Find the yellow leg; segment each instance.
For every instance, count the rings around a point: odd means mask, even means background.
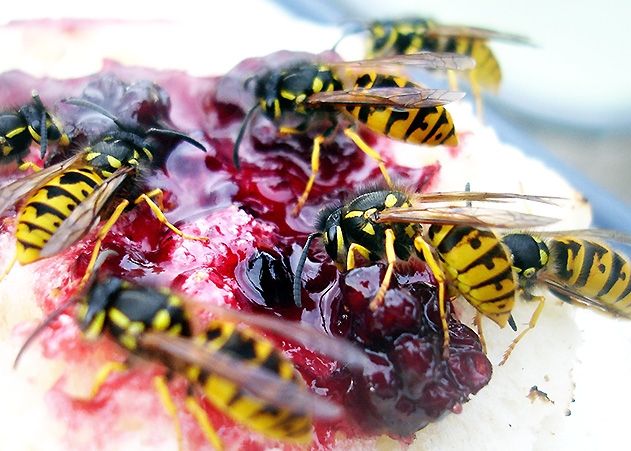
[[[208,241],[210,238],[204,237],[196,236],[184,233],[168,221],[168,220],[160,208],[150,197],[147,193],[140,195],[133,203],[138,204],[144,202],[147,204],[159,221],[167,227],[176,234],[182,237],[182,238],[191,240]],[[155,190],[151,192],[152,194]]]
[[[447,73],[449,88],[452,91],[456,91],[458,90],[458,86],[457,73],[453,70],[448,70]]]
[[[305,132],[301,130],[296,128],[290,127],[284,127],[280,126],[278,130],[279,134],[288,135],[292,135],[301,134]]]
[[[129,200],[122,200],[111,215],[108,220],[99,231],[97,235],[97,239],[93,249],[92,254],[84,275],[79,283],[77,290],[78,293],[90,278],[93,272],[94,268],[101,246],[103,240],[107,235],[125,209],[129,204]]]
[[[390,283],[396,258],[395,248],[394,250],[395,236],[394,231],[389,228],[385,230],[386,240],[385,244],[386,256],[388,264],[386,272],[383,280],[377,293],[371,302],[369,308],[374,311],[382,303]]]
[[[17,253],[15,253],[8,266],[3,272],[0,276],[0,283],[8,275],[15,264],[17,260]]]
[[[429,245],[421,236],[417,236],[414,241],[415,248],[422,253],[424,259],[432,272],[438,287],[438,294],[439,310],[443,332],[443,358],[447,359],[449,356],[449,332],[446,315],[445,292],[446,282],[446,278],[438,262],[435,258]]]
[[[185,404],[187,409],[194,417],[209,443],[218,451],[223,450],[223,444],[214,428],[210,422],[206,413],[196,400],[191,396],[186,398]]]
[[[392,187],[392,182],[382,159],[378,152],[373,149],[366,143],[362,139],[359,135],[349,128],[344,129],[344,134],[348,137],[368,156],[376,161],[381,172],[388,186],[388,187]]]
[[[319,164],[321,143],[324,141],[324,136],[319,135],[315,137],[313,144],[313,148],[311,158],[311,173],[306,186],[296,205],[293,210],[292,215],[297,216],[300,212],[307,200],[310,192],[312,188],[316,177],[319,171]]]
[[[148,197],[154,200],[154,201],[162,211],[164,207],[163,202],[163,192],[160,188],[156,188],[156,189],[150,191],[144,194]]]
[[[95,377],[95,380],[90,392],[89,397],[86,399],[90,400],[96,397],[104,384],[111,374],[117,372],[122,372],[127,370],[127,366],[123,363],[114,361],[110,361],[105,364],[100,368]]]
[[[17,167],[21,171],[25,171],[29,169],[31,169],[35,172],[39,172],[42,168],[31,162],[24,162]]]
[[[541,313],[545,304],[545,296],[533,296],[534,301],[538,302],[538,305],[531,317],[528,327],[521,332],[512,342],[504,353],[503,358],[499,365],[503,365],[508,359],[514,349],[520,340],[524,337],[526,333],[533,329],[535,327]]]
[[[155,376],[153,380],[154,386],[165,411],[173,420],[179,450],[183,450],[183,435],[177,413],[177,408],[170,394],[166,378],[165,376]]]
[[[482,123],[484,114],[483,109],[483,104],[480,85],[475,75],[475,71],[470,71],[469,76],[470,83],[473,96],[475,100],[476,112],[478,118]]]
[[[478,334],[482,348],[483,353],[487,355],[487,348],[486,343],[484,337],[482,325],[482,318],[483,318],[480,312],[476,312],[475,318],[474,319],[474,323],[477,329]]]

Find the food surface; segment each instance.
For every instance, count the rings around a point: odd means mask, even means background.
[[[264,59],[247,59],[223,78],[190,76],[181,72],[124,67],[108,61],[103,71],[129,82],[148,79],[160,84],[170,96],[172,124],[206,145],[206,155],[185,143],[175,148],[161,169],[150,175],[147,182],[166,191],[165,206],[169,220],[188,233],[210,237],[209,243],[184,240],[164,229],[144,204],[123,215],[102,246],[118,253],[106,261],[101,269],[148,284],[168,286],[200,302],[283,316],[351,339],[364,346],[375,366],[354,377],[343,368],[343,363],[325,360],[282,337],[271,337],[290,357],[311,388],[348,406],[349,413],[342,423],[316,423],[314,449],[393,447],[398,443],[378,434],[407,438],[420,427],[415,445],[422,449],[458,449],[466,446],[494,449],[511,442],[518,449],[533,449],[537,444],[532,429],[564,435],[563,412],[571,408],[572,376],[580,334],[567,307],[548,301],[541,324],[520,345],[504,368],[491,369],[515,334],[485,323],[490,358],[483,356],[476,334],[454,318],[451,323],[453,361],[440,361],[440,328],[436,329],[431,275],[420,261],[400,269],[384,304],[394,308],[368,313],[359,308],[379,281],[383,265],[367,266],[340,276],[321,250],[306,265],[304,311],[293,307],[291,278],[306,235],[313,230],[315,218],[322,205],[343,200],[359,186],[380,178],[379,168],[342,135],[323,147],[321,172],[300,217],[290,214],[309,174],[310,139],[297,136],[278,137],[274,125],[260,117],[251,124],[251,134],[242,144],[243,167],[238,172],[232,165],[232,145],[245,113],[252,104],[252,93],[243,89],[243,81],[264,66],[294,59],[297,55],[281,51]],[[50,432],[44,446],[40,438],[5,433],[3,449],[86,449],[175,449],[176,443],[172,425],[149,384],[158,368],[142,363],[129,372],[110,377],[97,397],[86,401],[96,369],[107,360],[121,360],[125,353],[106,339],[91,347],[82,339],[70,312],[59,317],[25,357],[18,371],[9,371],[15,352],[41,313],[49,312],[72,295],[88,261],[94,238],[92,234],[59,256],[15,269],[0,286],[2,337],[0,356],[6,368],[3,384],[6,403],[16,412],[7,423],[14,431],[24,430],[35,420]],[[448,107],[461,134],[459,147],[428,149],[394,143],[362,129],[361,137],[380,151],[394,180],[413,191],[462,190],[468,181],[474,191],[496,191],[573,197],[581,206],[565,212],[560,228],[587,227],[590,213],[571,188],[540,163],[499,142],[491,128],[480,125],[465,102]],[[91,79],[92,93],[105,99],[103,78],[43,79],[16,72],[1,75],[1,105],[26,103],[34,87],[49,106],[64,97],[79,95]],[[267,444],[258,435],[237,426],[205,404],[228,449]],[[197,449],[208,446],[194,422],[182,409],[181,417],[187,442]],[[0,237],[2,263],[10,259],[13,246],[13,218],[7,214]],[[156,102],[130,102],[131,107],[151,115],[168,106],[160,99]],[[526,324],[533,306],[521,301],[514,312],[518,326]],[[555,403],[532,402],[525,397],[535,384]],[[463,301],[456,305],[456,317],[469,324],[474,312]],[[185,384],[176,380],[171,385],[177,402],[184,400]],[[71,125],[83,123],[61,105],[58,114]],[[340,311],[340,295],[349,299],[349,311]],[[15,286],[33,287],[15,296]],[[462,404],[471,393],[479,392],[469,403]],[[22,174],[11,173],[7,181]]]

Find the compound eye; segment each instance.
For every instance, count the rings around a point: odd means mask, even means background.
[[[523,272],[523,276],[527,278],[530,278],[534,276],[536,272],[536,269],[531,267],[532,268],[528,268]]]
[[[324,239],[325,248],[330,257],[335,261],[337,257],[337,227],[334,225],[327,229]]]

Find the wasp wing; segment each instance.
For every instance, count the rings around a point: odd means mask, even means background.
[[[128,167],[124,167],[119,169],[82,202],[77,205],[70,215],[66,218],[41,250],[40,255],[44,258],[57,254],[73,244],[82,237],[95,225],[100,221],[100,214],[103,209],[121,184],[133,169]]]
[[[499,40],[526,45],[534,45],[527,37],[517,34],[501,32],[483,28],[464,26],[437,25],[426,31],[425,36],[435,38],[444,37],[467,38],[485,40]]]
[[[199,307],[211,312],[221,318],[235,322],[239,322],[276,333],[300,344],[313,351],[330,357],[347,366],[358,368],[362,368],[370,364],[370,360],[364,352],[342,338],[327,335],[301,323],[297,323],[268,316],[249,313],[207,304],[199,304]]]
[[[303,385],[290,380],[283,379],[273,372],[263,367],[248,364],[227,354],[210,350],[186,338],[157,333],[147,332],[140,337],[140,345],[147,350],[160,352],[172,357],[180,359],[191,365],[199,366],[203,370],[230,380],[252,395],[264,401],[280,408],[288,409],[299,414],[311,415],[318,418],[333,419],[339,417],[342,412],[341,408],[335,404],[311,392]]]
[[[377,72],[386,73],[395,72],[402,67],[409,69],[419,68],[424,69],[455,70],[469,70],[475,68],[475,60],[467,56],[454,53],[436,52],[420,52],[412,54],[379,57],[371,59],[352,61],[327,63],[327,65],[335,69],[360,70],[364,71],[373,70]]]
[[[14,181],[0,189],[0,214],[31,192],[35,190],[44,184],[56,175],[70,167],[83,158],[83,154],[80,153],[71,158]]]
[[[631,235],[619,231],[607,229],[569,229],[567,230],[541,231],[537,231],[536,234],[539,237],[547,237],[556,238],[569,237],[585,239],[605,240],[622,244],[631,245]]]
[[[556,218],[500,209],[477,207],[446,206],[444,207],[408,207],[387,209],[380,213],[377,219],[378,223],[425,223],[443,225],[466,225],[493,228],[511,229],[539,227],[552,224],[561,220]]]
[[[549,291],[557,296],[562,300],[576,306],[594,308],[604,313],[619,317],[624,317],[619,310],[615,310],[610,306],[596,299],[578,293],[570,287],[556,281],[543,277],[538,279],[544,283]]]
[[[476,201],[485,202],[506,202],[522,200],[553,205],[557,205],[571,201],[564,197],[547,196],[529,195],[514,193],[473,192],[469,191],[453,191],[451,192],[417,193],[412,196],[413,203],[448,202],[455,202],[459,201],[472,202]]]
[[[346,105],[365,105],[407,109],[416,109],[444,105],[459,100],[464,97],[466,93],[435,89],[428,89],[420,87],[377,87],[377,88],[330,91],[316,93],[312,95],[304,102],[308,105],[315,106],[324,104],[345,106]]]

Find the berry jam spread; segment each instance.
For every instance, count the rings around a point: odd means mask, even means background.
[[[367,308],[385,272],[384,264],[374,264],[340,274],[320,246],[313,245],[303,273],[303,308],[294,307],[292,296],[293,273],[307,234],[311,232],[317,212],[327,203],[345,200],[358,188],[382,180],[378,167],[341,133],[334,134],[322,147],[320,172],[301,216],[293,217],[291,212],[309,177],[312,135],[279,135],[276,127],[261,115],[252,121],[240,147],[241,171],[232,164],[232,145],[247,110],[255,103],[250,90],[242,89],[248,78],[262,70],[303,56],[282,51],[264,59],[248,59],[222,78],[195,78],[180,72],[124,67],[108,62],[101,75],[72,80],[37,79],[16,71],[0,75],[0,105],[28,102],[31,90],[36,88],[49,109],[63,97],[82,95],[105,107],[123,121],[136,121],[144,127],[163,126],[184,131],[207,146],[206,154],[186,143],[178,144],[165,161],[138,182],[146,192],[157,187],[165,190],[164,207],[170,220],[184,232],[210,237],[209,243],[181,239],[159,223],[144,203],[126,212],[104,240],[103,249],[116,251],[99,270],[144,283],[177,289],[198,304],[211,303],[303,322],[356,343],[369,355],[372,365],[358,372],[293,344],[290,337],[271,337],[286,351],[312,390],[344,405],[348,414],[333,424],[315,420],[314,449],[333,449],[341,431],[349,438],[371,439],[383,433],[406,441],[418,430],[449,411],[458,412],[465,401],[489,382],[492,370],[475,334],[450,315],[450,359],[441,359],[442,336],[432,275],[419,260],[398,264],[384,304],[373,312]],[[143,366],[110,377],[96,398],[78,402],[56,385],[51,391],[52,409],[70,425],[102,431],[91,444],[97,446],[116,421],[116,412],[133,408],[122,400],[150,387],[152,376],[161,368]],[[85,270],[94,242],[94,231],[63,254],[32,264],[37,275],[36,298],[46,314],[75,294],[74,290]],[[100,359],[123,360],[126,354],[105,339],[96,346],[85,342],[67,313],[56,319],[40,339],[46,357],[62,358],[69,364],[89,360],[98,346]],[[395,181],[412,190],[427,190],[439,168],[437,164],[416,170],[395,165],[388,140],[361,129],[362,138],[380,151]],[[85,142],[110,127],[112,122],[92,111],[57,103],[56,112],[76,142]],[[224,441],[229,442],[235,431],[250,438],[241,438],[240,446],[264,448],[265,439],[248,433],[203,403]],[[207,446],[191,416],[181,413],[185,437],[193,448]],[[182,400],[186,388],[176,380],[171,384],[176,399]],[[156,399],[144,406],[148,418],[161,408]],[[79,440],[80,433],[68,432],[70,441]],[[196,319],[202,326],[209,316],[202,314]],[[139,80],[152,80],[157,86]]]

